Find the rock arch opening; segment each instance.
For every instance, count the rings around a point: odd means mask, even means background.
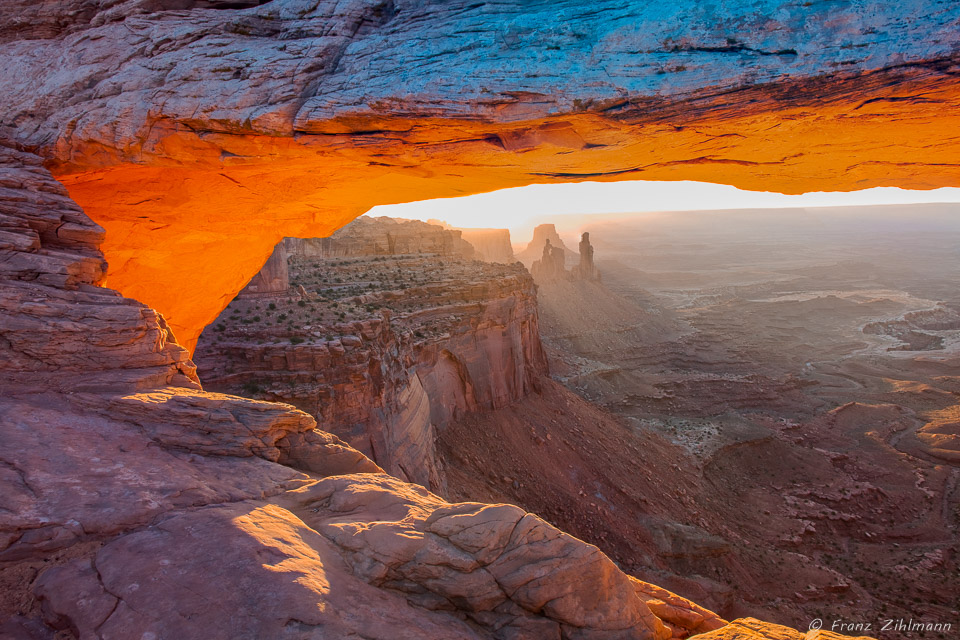
[[[890,186],[924,189],[960,184],[952,132],[958,128],[956,8],[937,5],[917,21],[902,21],[892,8],[866,14],[845,4],[781,6],[777,3],[657,6],[602,2],[596,11],[565,2],[563,12],[547,4],[503,12],[486,3],[425,4],[405,0],[335,3],[270,2],[240,11],[163,11],[143,15],[139,2],[122,2],[90,15],[90,2],[47,4],[16,0],[1,9],[12,26],[0,39],[15,74],[4,77],[3,126],[15,129],[17,141],[36,149],[86,212],[107,230],[105,246],[111,286],[161,311],[186,347],[259,268],[282,236],[323,237],[375,205],[468,194],[527,184],[587,180],[696,180],[785,193]],[[35,15],[36,30],[26,28],[24,17]]]
[[[159,122],[138,148],[139,163],[119,158],[104,164],[90,146],[77,142],[68,161],[53,162],[55,173],[88,214],[108,231],[103,249],[110,264],[109,285],[162,311],[185,346],[192,349],[199,333],[254,275],[283,236],[324,237],[375,205],[456,196],[536,183],[638,179],[716,182],[751,190],[791,193],[852,190],[880,186],[926,189],[960,185],[960,171],[948,134],[960,120],[960,90],[942,71],[901,69],[895,82],[886,74],[842,82],[824,99],[821,87],[799,83],[789,91],[757,96],[740,107],[711,108],[699,100],[664,105],[628,120],[587,113],[508,122],[388,118],[341,119],[300,125],[303,130],[290,138],[251,133],[196,132]],[[903,93],[921,91],[929,97],[917,103],[894,99]]]

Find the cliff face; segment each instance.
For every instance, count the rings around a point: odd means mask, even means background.
[[[461,232],[414,220],[402,220],[385,217],[374,218],[362,216],[337,231],[330,238],[284,238],[283,247],[287,254],[310,258],[414,254],[424,253],[467,258],[474,258],[474,249],[470,243],[464,241]]]
[[[516,260],[512,248],[509,229],[461,228],[460,231],[463,239],[471,244],[477,252],[477,257],[489,262],[511,263]]]
[[[289,287],[289,278],[287,262],[287,251],[283,244],[279,244],[275,249],[259,272],[254,276],[245,288],[241,291],[241,295],[252,295],[276,293],[284,293]]]
[[[320,424],[368,455],[391,474],[444,492],[444,475],[436,462],[435,432],[466,413],[499,409],[528,395],[548,369],[539,336],[535,286],[521,266],[491,265],[436,256],[369,256],[350,259],[292,258],[293,279],[307,295],[235,300],[202,336],[195,358],[208,388],[289,403],[315,416]]]
[[[568,248],[558,234],[554,224],[540,224],[534,230],[532,239],[523,250],[517,253],[517,258],[529,266],[535,261],[543,258],[545,245],[549,242],[553,249],[557,250],[560,266],[564,268],[567,261],[572,261],[577,258],[577,254]]]
[[[437,490],[443,490],[442,478],[433,451],[435,428],[432,421],[429,400],[417,376],[409,371],[406,366],[400,340],[383,318],[331,325],[329,339],[308,335],[305,344],[290,344],[290,337],[300,335],[301,331],[291,330],[285,336],[263,331],[238,331],[232,326],[217,336],[224,338],[211,345],[204,337],[198,346],[197,358],[202,364],[206,384],[210,388],[294,405],[316,417],[319,423],[373,458],[392,475]]]
[[[189,350],[200,332],[259,269],[282,236],[324,237],[373,205],[450,196],[540,182],[632,179],[701,180],[790,193],[886,186],[925,188],[960,185],[951,131],[958,129],[956,3],[916,0],[907,9],[896,4],[755,2],[645,4],[599,3],[504,4],[277,0],[253,8],[214,10],[192,0],[180,2],[72,0],[53,4],[14,0],[0,7],[4,32],[0,52],[12,71],[1,76],[0,121],[21,141],[38,147],[78,203],[108,232],[104,245],[112,286],[160,311]],[[173,292],[165,283],[192,282],[191,292]]]

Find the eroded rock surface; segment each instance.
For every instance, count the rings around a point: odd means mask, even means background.
[[[106,264],[98,248],[104,237],[103,229],[91,221],[43,166],[40,158],[9,143],[0,143],[0,292],[0,351],[6,372],[0,387],[32,385],[34,392],[52,389],[130,389],[167,384],[198,387],[194,368],[185,350],[177,344],[163,318],[152,309],[98,286],[104,279]]]
[[[138,637],[149,632],[161,637],[348,637],[353,634],[374,638],[627,638],[667,640],[672,634],[651,611],[631,580],[598,550],[509,505],[449,504],[421,489],[383,475],[333,477],[265,501],[247,501],[170,515],[145,528],[116,538],[93,555],[45,572],[36,587],[48,619],[96,632],[98,637]]]
[[[96,284],[103,280],[102,230],[86,218],[35,156],[10,144],[0,144],[0,233],[7,243],[2,250],[0,345],[4,355],[0,425],[0,581],[4,586],[0,607],[0,620],[38,621],[29,588],[44,564],[80,545],[89,545],[145,524],[173,510],[270,496],[325,475],[381,471],[374,463],[330,434],[318,431],[314,419],[290,406],[202,392],[191,361],[157,312]]]

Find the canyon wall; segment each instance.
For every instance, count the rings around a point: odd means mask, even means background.
[[[277,402],[289,403],[314,416],[324,427],[366,453],[392,475],[437,491],[443,491],[442,477],[433,452],[435,433],[429,400],[418,377],[408,369],[403,357],[410,344],[391,331],[389,322],[381,317],[332,327],[338,335],[330,341],[309,336],[303,344],[275,343],[263,344],[264,333],[242,334],[231,327],[224,333],[225,341],[209,344],[201,340],[197,353],[208,388],[233,392]]]
[[[287,263],[287,249],[282,243],[276,246],[265,264],[240,293],[240,295],[251,295],[277,293],[284,293],[289,287],[289,277]]]
[[[324,258],[358,256],[416,254],[424,253],[467,258],[474,258],[474,247],[462,238],[461,232],[414,220],[403,220],[384,217],[362,216],[338,230],[328,238],[284,238],[283,247],[287,254],[310,258]]]
[[[294,257],[291,261],[293,278],[309,297],[279,296],[251,301],[236,299],[201,337],[195,359],[207,388],[292,404],[316,417],[318,423],[373,459],[391,474],[445,493],[444,475],[437,462],[435,447],[436,432],[467,413],[499,409],[517,401],[537,389],[548,368],[539,336],[536,289],[531,278],[520,265],[485,265],[444,256],[354,256],[346,261],[338,250],[336,259]],[[406,274],[430,274],[422,280],[394,281]],[[347,226],[371,230],[361,219]]]
[[[958,124],[957,46],[959,6],[934,0],[916,0],[907,6],[839,3],[754,2],[649,4],[593,3],[506,4],[278,0],[247,9],[209,9],[202,3],[74,0],[52,4],[13,0],[0,6],[0,53],[16,73],[2,74],[0,122],[18,141],[38,150],[78,203],[105,229],[110,285],[160,311],[186,348],[260,268],[282,236],[323,237],[374,205],[466,194],[532,183],[622,179],[701,180],[787,193],[893,186],[924,189],[960,184],[952,135]]]
[[[460,228],[461,237],[472,245],[480,258],[486,261],[493,262],[510,263],[516,261],[511,244],[510,233],[508,229]]]

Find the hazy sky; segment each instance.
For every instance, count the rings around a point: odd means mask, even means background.
[[[926,191],[914,191],[895,188],[876,188],[853,192],[818,192],[799,195],[785,195],[777,193],[744,191],[731,186],[687,181],[674,182],[626,181],[608,183],[590,182],[526,186],[458,198],[439,199],[373,208],[368,215],[426,220],[433,219],[443,220],[456,227],[477,227],[510,228],[514,243],[528,242],[535,224],[554,221],[561,233],[574,232],[584,221],[578,214],[588,214],[754,208],[840,206],[949,202],[960,202],[960,188],[944,188]]]

